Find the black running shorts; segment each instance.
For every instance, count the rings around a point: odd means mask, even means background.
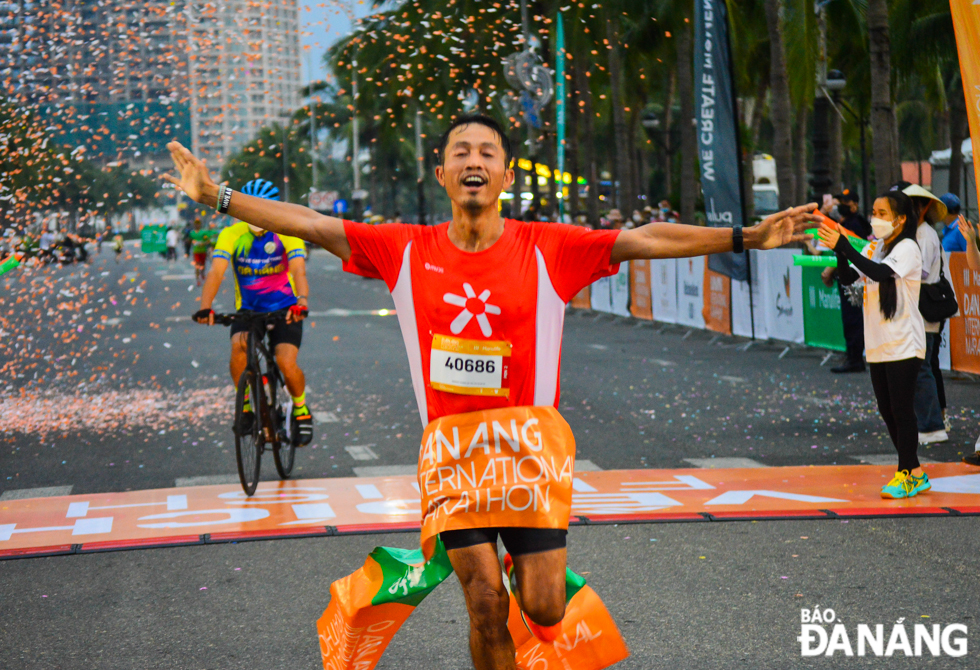
[[[515,527],[490,527],[484,528],[444,531],[440,536],[447,550],[458,549],[487,543],[496,544],[499,535],[507,551],[513,556],[537,553],[566,547],[567,529],[546,529]]]
[[[295,322],[288,324],[283,321],[278,321],[268,333],[268,340],[273,351],[277,345],[281,343],[290,344],[300,348],[301,344],[303,331],[302,322]],[[243,332],[248,329],[246,324],[239,322],[234,322],[230,328],[230,334],[232,338],[239,332]]]

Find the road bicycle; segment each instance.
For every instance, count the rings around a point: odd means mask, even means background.
[[[215,324],[229,325],[243,322],[247,328],[247,363],[237,385],[233,430],[235,435],[236,457],[240,481],[247,496],[253,495],[259,480],[262,454],[271,446],[276,468],[281,478],[288,479],[294,466],[296,429],[291,415],[293,402],[266,338],[269,330],[280,321],[284,321],[288,310],[263,313],[242,310],[234,314],[214,314]],[[247,397],[250,405],[252,419],[248,420],[244,407]]]

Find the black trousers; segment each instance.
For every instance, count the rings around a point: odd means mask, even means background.
[[[864,341],[864,333],[863,308],[852,306],[848,299],[843,286],[838,283],[838,290],[841,302],[841,313],[844,335],[847,351],[847,358],[849,362],[858,364],[863,363]]]
[[[869,364],[871,379],[879,410],[898,453],[898,470],[912,470],[920,466],[917,456],[918,442],[917,422],[914,408],[914,400],[917,376],[923,360],[916,357],[897,361]]]

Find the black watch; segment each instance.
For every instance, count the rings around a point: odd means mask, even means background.
[[[732,228],[733,244],[733,253],[744,253],[744,242],[742,229],[742,225],[737,225]]]

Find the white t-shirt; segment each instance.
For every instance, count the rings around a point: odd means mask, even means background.
[[[886,258],[883,253],[884,245],[882,241],[874,241],[865,248],[863,255],[878,263],[883,263],[891,268],[896,276],[897,302],[895,316],[886,321],[880,310],[879,283],[864,277],[864,322],[866,357],[869,363],[897,361],[912,358],[924,359],[926,350],[924,322],[918,307],[922,273],[922,258],[918,244],[910,239],[904,239],[895,246]]]
[[[941,268],[941,258],[942,248],[938,235],[931,225],[925,222],[917,227],[916,238],[922,257],[922,284],[935,284],[940,280]],[[939,323],[925,321],[925,329],[926,333],[939,333]]]
[[[167,231],[166,236],[166,245],[169,247],[176,248],[178,245],[179,235],[176,229],[171,228]]]

